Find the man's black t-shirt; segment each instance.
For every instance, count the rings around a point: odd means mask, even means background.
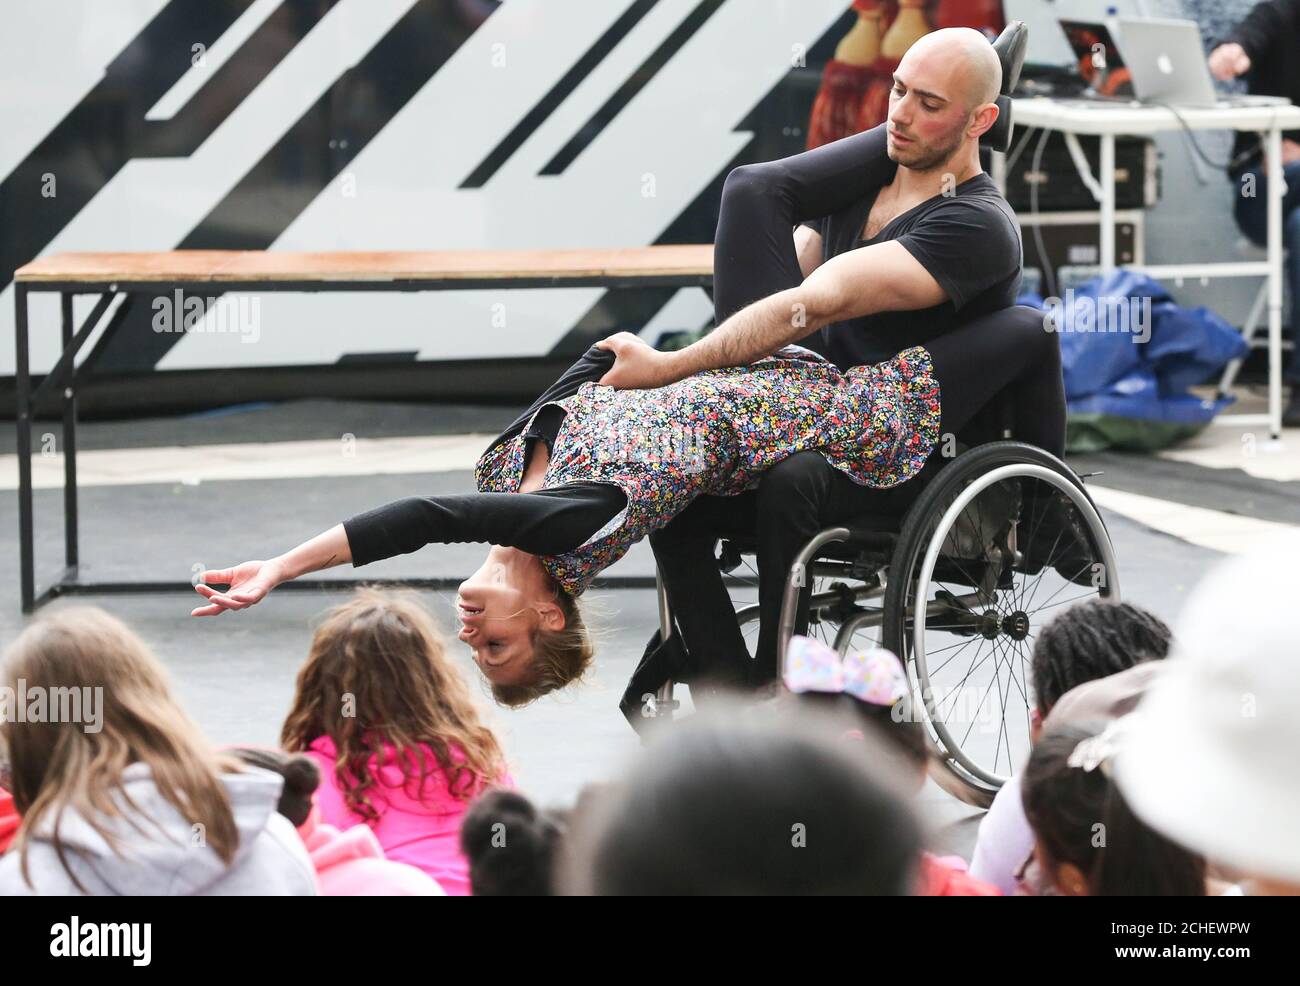
[[[894,240],[902,244],[933,277],[948,295],[944,302],[928,309],[879,313],[830,324],[804,341],[844,369],[880,362],[909,347],[921,344],[985,314],[1013,305],[1018,292],[1023,259],[1020,232],[1014,213],[988,174],[982,172],[956,186],[951,195],[936,195],[894,218],[871,241],[860,238],[878,189],[838,213],[801,223],[821,233],[824,261],[852,249]]]

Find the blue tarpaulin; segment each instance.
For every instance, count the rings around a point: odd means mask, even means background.
[[[1247,355],[1248,346],[1240,333],[1215,312],[1205,307],[1185,308],[1176,304],[1161,284],[1143,273],[1119,270],[1066,291],[1064,298],[1045,299],[1035,295],[1023,295],[1018,302],[1048,311],[1060,334],[1062,361],[1070,425],[1067,445],[1073,452],[1113,447],[1153,450],[1200,430],[1233,399],[1202,400],[1187,389],[1214,376],[1231,360]]]

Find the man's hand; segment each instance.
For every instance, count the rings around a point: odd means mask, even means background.
[[[1208,66],[1211,73],[1217,80],[1226,82],[1248,72],[1251,66],[1251,59],[1239,43],[1228,43],[1217,46],[1208,56]]]
[[[612,386],[618,389],[650,389],[665,386],[677,380],[672,374],[669,355],[656,350],[635,334],[627,332],[620,332],[596,343],[597,348],[613,352],[616,358],[613,366],[599,379],[599,384]]]
[[[191,616],[219,615],[227,610],[241,610],[257,603],[286,578],[283,569],[278,560],[256,561],[245,562],[232,568],[220,570],[207,570],[201,573],[200,582],[194,586],[196,592],[208,599],[209,605],[192,609]],[[209,582],[224,583],[231,587],[223,594],[205,583]]]

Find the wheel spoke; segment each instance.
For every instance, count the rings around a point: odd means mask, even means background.
[[[970,679],[971,674],[986,662],[988,657],[996,654],[995,649],[991,647],[988,653],[977,662],[972,659],[973,663],[968,669],[967,672],[948,694],[944,699],[960,691]],[[976,654],[981,653],[977,649]]]
[[[1053,599],[1068,588],[1078,588],[1073,582],[1063,580],[1061,585],[1041,604],[1032,611],[1038,613],[1047,608],[1051,608],[1050,604]],[[1089,596],[1093,594],[1089,592],[1084,594]]]
[[[1033,613],[1039,613],[1047,609],[1054,608],[1072,603],[1082,599],[1092,598],[1095,594],[1092,592],[1086,592],[1079,595],[1053,603],[1038,606]],[[1067,585],[1072,585],[1072,583],[1067,583]]]
[[[1022,548],[1018,543],[1018,549],[1024,557],[1028,557],[1030,547],[1039,528],[1037,521],[1045,517],[1045,505],[1047,501],[1046,497],[1034,498],[1037,504],[1031,507],[1030,524],[1026,532],[1028,536],[1026,543]],[[1017,605],[1021,610],[1025,610],[1024,593],[1028,588],[1028,584],[1023,582],[1021,593],[1017,600]],[[1022,507],[1025,499],[1025,490],[1022,486]],[[1038,483],[1038,480],[1030,480],[1029,483]],[[1043,570],[1040,570],[1039,575],[1041,576]]]
[[[967,732],[963,738],[961,745],[964,747],[969,737],[970,732],[978,718],[977,715],[972,715],[970,724],[967,728]],[[982,707],[984,699],[998,677],[995,676],[990,682],[979,702],[975,709]]]
[[[1096,592],[1065,592],[1079,575],[1092,561],[1080,563],[1077,573],[1056,570],[1068,558],[1072,569],[1078,544],[1095,560],[1102,535],[1085,520],[1083,532],[1076,531],[1072,518],[1053,531],[1047,523],[1054,496],[1065,496],[1064,509],[1080,510],[1069,493],[1061,493],[1045,480],[1024,479],[1010,491],[1013,510],[1018,495],[1021,515],[1015,547],[1025,556],[1045,562],[1031,575],[1010,560],[998,556],[1011,545],[1008,530],[1000,526],[1006,513],[1003,480],[987,484],[976,493],[947,528],[933,522],[913,548],[910,596],[914,617],[901,625],[907,642],[918,647],[917,682],[928,689],[934,727],[955,768],[970,769],[981,779],[1014,774],[1033,734],[1030,660],[1040,621],[1031,628],[1026,622],[1032,615],[1094,597]],[[926,582],[919,582],[921,561],[936,543],[943,545]],[[978,605],[967,602],[969,617],[942,603],[942,599],[967,597],[974,588]],[[926,603],[938,612],[926,619]],[[956,496],[935,502],[951,506]],[[956,730],[962,718],[970,718],[963,729]],[[980,621],[998,620],[995,628]],[[918,633],[916,619],[925,621]]]

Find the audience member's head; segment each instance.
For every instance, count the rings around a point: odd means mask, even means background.
[[[1118,603],[1098,599],[1078,604],[1063,611],[1042,628],[1034,644],[1031,659],[1031,684],[1036,706],[1033,716],[1036,731],[1060,697],[1079,685],[1123,671],[1143,661],[1164,658],[1170,649],[1171,631],[1167,625],[1151,613],[1130,603]]]
[[[564,868],[564,888],[570,892],[621,895],[912,894],[921,851],[920,831],[898,780],[872,767],[857,744],[845,744],[840,729],[715,709],[683,723],[649,746],[627,776],[592,799],[591,808],[576,813]]]
[[[553,893],[553,867],[560,841],[564,834],[566,822],[562,815],[537,809],[526,797],[513,791],[498,789],[483,794],[469,809],[462,824],[460,837],[462,850],[469,861],[472,892],[474,896],[547,896]]]
[[[464,679],[449,657],[432,617],[413,594],[364,588],[344,603],[328,611],[313,638],[308,658],[299,672],[292,706],[281,732],[281,746],[288,751],[304,751],[319,737],[328,737],[337,751],[337,772],[349,809],[370,820],[378,816],[370,797],[378,781],[375,760],[393,756],[413,791],[424,792],[427,780],[440,771],[452,793],[468,800],[504,771],[504,757],[493,731],[483,722]],[[436,762],[428,762],[427,748]]]
[[[320,769],[311,758],[300,754],[293,754],[277,749],[254,747],[235,747],[227,751],[246,764],[279,774],[284,782],[276,810],[289,819],[297,829],[307,822],[313,807],[313,795],[320,783],[321,778]]]
[[[1177,624],[1177,645],[1167,667],[1139,703],[1116,764],[1117,783],[1136,813],[1154,828],[1244,875],[1248,893],[1300,893],[1300,775],[1294,761],[1300,745],[1300,658],[1291,611],[1300,595],[1300,535],[1290,535],[1216,565],[1189,596]]]
[[[0,665],[0,682],[14,693],[68,697],[67,705],[36,720],[29,716],[0,722],[0,736],[8,752],[14,809],[24,818],[13,848],[25,856],[33,831],[53,831],[50,841],[72,880],[81,885],[65,859],[58,823],[68,813],[78,815],[107,845],[114,846],[122,812],[118,797],[127,769],[138,763],[146,767],[159,796],[189,824],[203,827],[206,843],[227,864],[238,849],[239,835],[222,772],[239,770],[236,760],[215,750],[177,702],[164,669],[143,640],[117,618],[97,606],[73,605],[47,610],[36,617],[9,646]]]
[[[881,742],[867,746],[870,753],[886,750],[897,771],[915,780],[917,787],[924,783],[929,759],[924,725],[919,711],[912,702],[908,679],[901,663],[893,653],[883,648],[853,651],[841,658],[832,648],[814,638],[796,635],[789,642],[783,677],[786,690],[781,703],[800,711],[811,710],[824,715],[838,715],[845,721],[845,739],[856,739],[868,734]]]
[[[1062,724],[1044,732],[1034,747],[1021,779],[1024,810],[1035,835],[1035,855],[1042,874],[1062,894],[1073,896],[1204,896],[1206,871],[1205,860],[1158,834],[1135,816],[1112,780],[1113,760],[1125,719],[1080,721]]]
[[[999,791],[980,825],[971,861],[971,872],[1007,893],[1024,892],[1034,894],[1053,892],[1051,882],[1033,860],[1034,838],[1023,809],[1022,774],[1016,773]],[[1166,666],[1168,661],[1147,659],[1121,670],[1079,683],[1052,701],[1049,714],[1042,719],[1037,709],[1032,712],[1032,739],[1064,723],[1093,719],[1114,719],[1131,712],[1145,690]],[[1106,616],[1124,619],[1127,614],[1136,613],[1140,623],[1146,615],[1134,607],[1100,603]],[[1072,617],[1063,624],[1062,629],[1071,628],[1076,620]],[[1090,656],[1084,651],[1081,662],[1087,664]],[[1051,631],[1056,624],[1048,624],[1047,631]]]

